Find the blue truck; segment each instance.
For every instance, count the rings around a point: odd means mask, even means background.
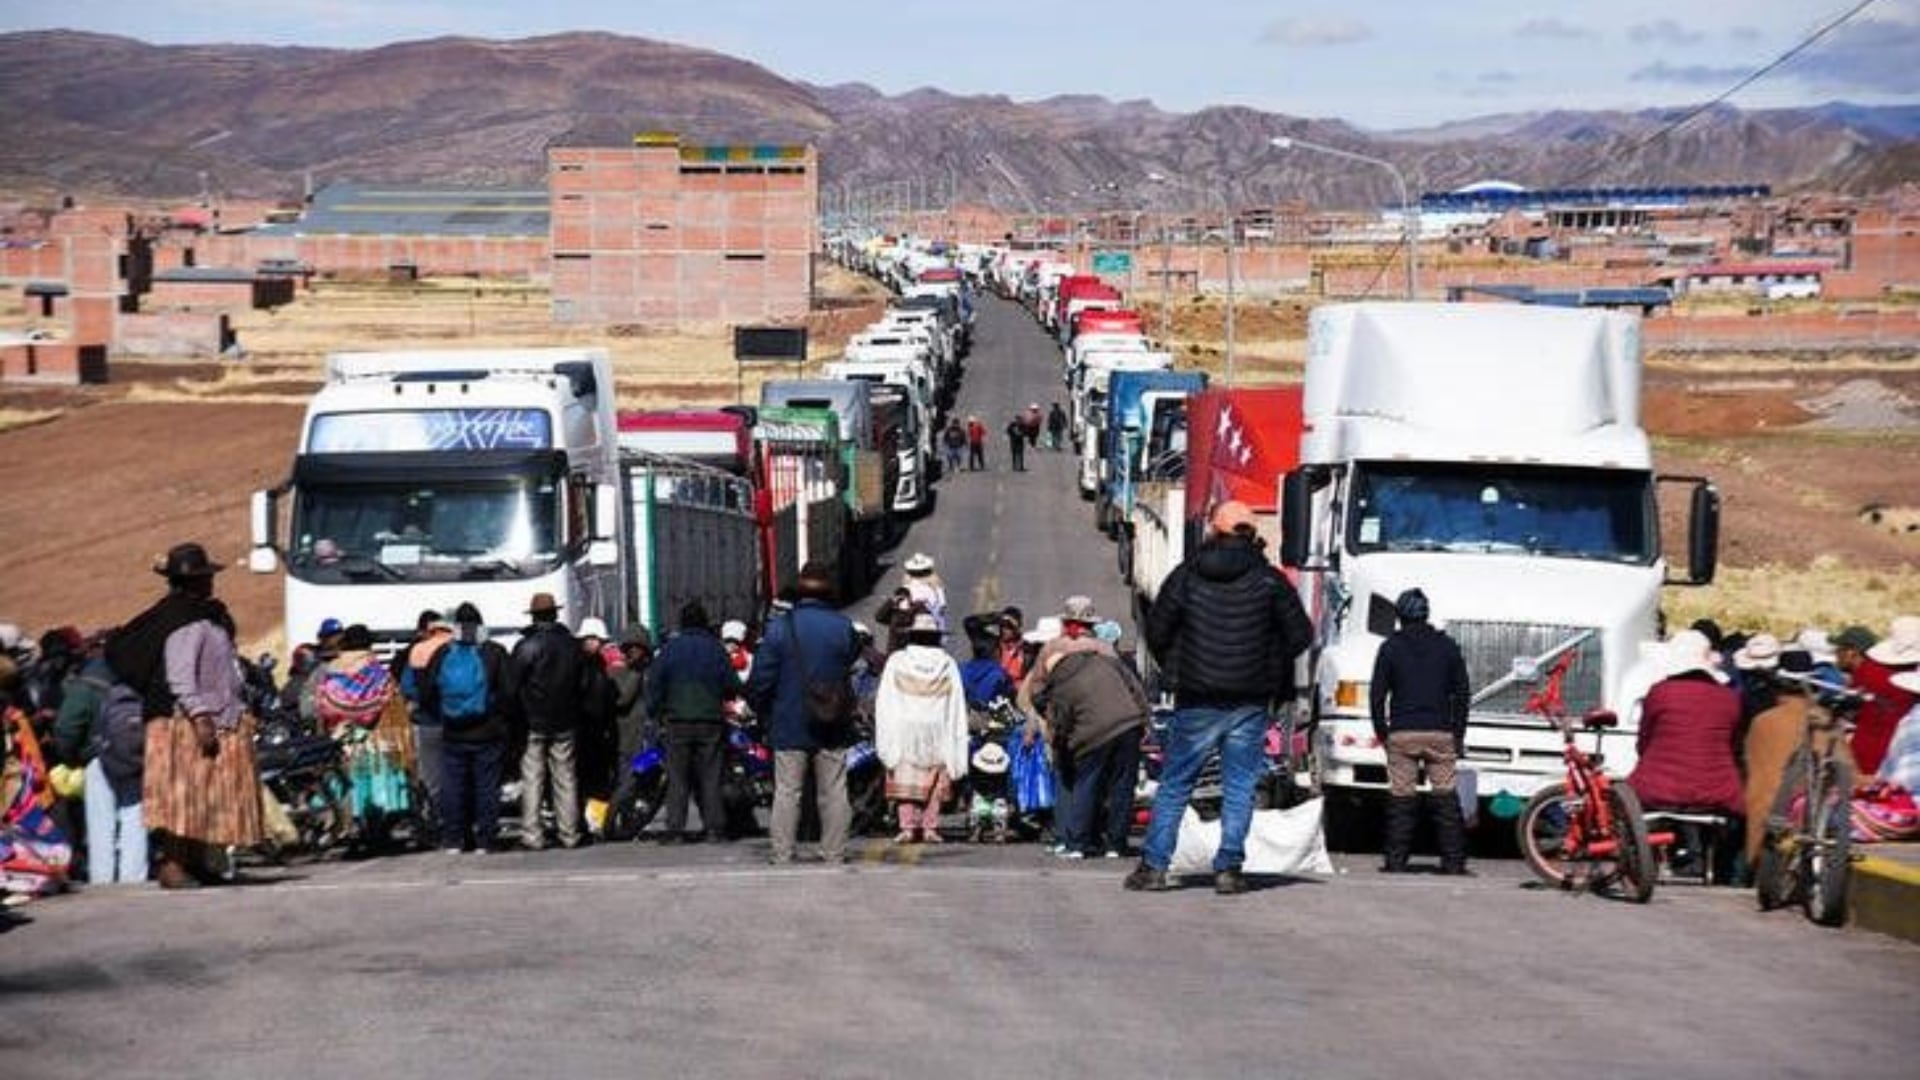
[[[1098,434],[1099,469],[1095,502],[1095,526],[1109,535],[1128,520],[1138,484],[1150,473],[1164,473],[1162,462],[1184,454],[1186,442],[1185,405],[1187,397],[1206,389],[1207,380],[1204,372],[1160,370],[1140,371],[1119,370],[1112,373]]]

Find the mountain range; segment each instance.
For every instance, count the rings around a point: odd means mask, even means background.
[[[461,185],[539,185],[547,146],[567,142],[624,142],[640,130],[673,130],[693,141],[804,141],[820,146],[824,202],[877,197],[929,205],[957,197],[1007,208],[1199,206],[1225,195],[1243,204],[1300,199],[1325,208],[1371,206],[1398,198],[1385,170],[1313,154],[1276,152],[1268,140],[1287,135],[1391,160],[1419,190],[1443,190],[1493,178],[1533,186],[1768,183],[1780,190],[1878,191],[1920,177],[1920,107],[1846,105],[1750,111],[1720,105],[1675,128],[1685,109],[1497,114],[1420,130],[1374,132],[1343,122],[1231,106],[1172,113],[1147,102],[1074,95],[1031,101],[921,89],[892,96],[864,84],[812,86],[716,52],[632,37],[583,32],[509,41],[448,37],[359,50],[239,45],[153,45],[122,37],[65,31],[0,34],[0,188],[18,195],[85,194],[174,198],[206,190],[233,197],[295,197],[307,178]]]

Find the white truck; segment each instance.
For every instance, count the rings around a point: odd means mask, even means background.
[[[1384,756],[1369,723],[1369,692],[1376,651],[1393,626],[1393,601],[1412,586],[1428,593],[1436,621],[1464,651],[1473,695],[1462,767],[1474,772],[1479,794],[1513,805],[1562,772],[1560,738],[1543,713],[1551,699],[1575,719],[1592,710],[1611,710],[1623,721],[1614,734],[1579,736],[1589,750],[1602,740],[1609,770],[1623,774],[1635,764],[1636,702],[1655,676],[1646,646],[1658,641],[1662,585],[1707,583],[1715,572],[1719,495],[1704,478],[1656,477],[1640,414],[1640,325],[1624,314],[1487,304],[1364,303],[1316,308],[1310,320],[1300,463],[1283,481],[1281,562],[1298,570],[1301,593],[1318,629],[1304,703],[1317,721],[1313,762],[1335,818],[1386,787]],[[1663,551],[1656,491],[1666,481],[1692,489],[1686,577],[1673,580]]]
[[[324,383],[308,405],[290,478],[277,488],[253,495],[251,571],[272,574],[285,559],[285,633],[296,642],[327,618],[368,625],[383,649],[395,647],[413,635],[418,613],[474,602],[495,636],[511,641],[525,622],[528,600],[540,591],[556,596],[569,624],[591,615],[622,625],[621,565],[625,527],[610,363],[603,349],[557,348],[335,354],[327,359]],[[290,502],[290,527],[282,541],[279,523],[281,502]]]

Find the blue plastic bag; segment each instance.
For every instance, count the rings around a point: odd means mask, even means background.
[[[1009,769],[1015,802],[1021,812],[1026,813],[1052,809],[1056,800],[1056,777],[1043,741],[1037,739],[1025,745],[1016,737],[1012,742],[1012,758]]]

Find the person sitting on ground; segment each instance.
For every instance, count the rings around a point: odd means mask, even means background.
[[[1811,701],[1807,686],[1791,679],[1780,679],[1773,691],[1773,705],[1752,717],[1741,740],[1743,766],[1744,813],[1747,821],[1762,821],[1770,811],[1788,762],[1801,745]],[[1779,668],[1789,673],[1812,673],[1814,662],[1811,654],[1798,650],[1789,650],[1781,654]],[[1743,846],[1746,865],[1752,868],[1758,857],[1765,830],[1758,828],[1747,830]]]
[[[1643,699],[1636,743],[1639,761],[1627,780],[1646,808],[1719,812],[1738,818],[1746,814],[1746,796],[1735,754],[1742,721],[1740,695],[1728,686],[1728,677],[1713,664],[1707,639],[1693,630],[1676,634],[1664,648],[1666,677],[1652,687]]]
[[[1892,738],[1894,730],[1920,697],[1894,683],[1894,676],[1906,672],[1920,671],[1920,616],[1906,615],[1894,619],[1888,637],[1869,648],[1853,675],[1853,687],[1873,697],[1858,710],[1851,748],[1860,776],[1878,772]]]

